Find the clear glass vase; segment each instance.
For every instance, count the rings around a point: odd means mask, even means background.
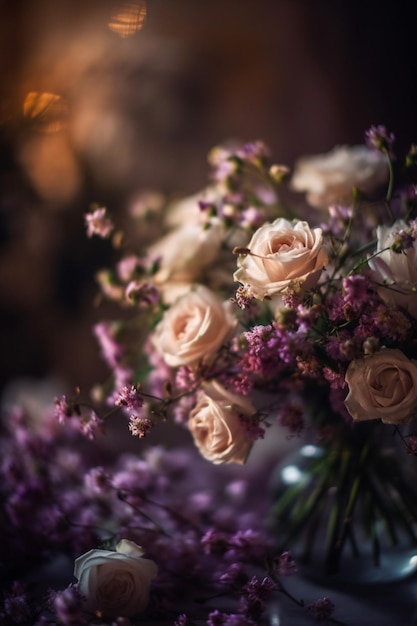
[[[404,447],[399,448],[396,438],[378,440],[375,432],[365,424],[359,433],[335,439],[325,445],[304,445],[276,468],[271,485],[273,497],[270,518],[279,549],[291,550],[298,563],[301,574],[327,585],[357,585],[394,582],[417,571],[417,459],[406,454]]]

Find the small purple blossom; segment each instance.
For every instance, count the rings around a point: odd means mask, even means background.
[[[111,368],[115,368],[119,366],[124,351],[121,345],[115,340],[120,326],[114,322],[108,322],[104,321],[94,324],[93,331],[98,341],[103,359]]]
[[[213,217],[217,215],[217,209],[216,205],[212,202],[200,199],[198,202],[198,207],[200,211],[200,212],[205,213],[211,217]]]
[[[246,616],[238,613],[234,614],[225,613],[218,610],[215,610],[209,614],[206,622],[207,626],[256,626],[255,622]]]
[[[406,443],[407,449],[409,453],[417,456],[417,436],[415,435],[408,435],[406,439]]]
[[[256,414],[248,416],[249,415],[239,414],[239,418],[241,422],[244,426],[246,431],[250,438],[254,440],[260,439],[264,438],[265,432],[265,427],[261,425],[260,421],[261,417]]]
[[[114,229],[114,225],[111,219],[109,218],[107,210],[104,206],[93,210],[91,212],[84,215],[85,222],[87,229],[87,236],[92,238],[93,234],[102,238],[108,238]]]
[[[402,253],[408,249],[413,248],[416,236],[415,228],[411,227],[399,230],[392,233],[392,241],[390,246],[393,251],[397,253]]]
[[[136,271],[141,265],[141,260],[135,255],[130,255],[121,259],[117,264],[117,272],[118,276],[123,282],[127,282],[133,279],[134,275]]]
[[[328,234],[332,239],[336,237],[339,238],[343,238],[352,215],[352,209],[353,208],[335,204],[328,207],[328,219],[324,222],[320,223],[320,227],[324,233]]]
[[[142,280],[133,280],[128,283],[125,292],[125,299],[139,306],[145,308],[154,306],[158,304],[160,300],[160,293],[156,286],[149,282]]]
[[[99,494],[108,493],[111,489],[111,477],[109,473],[102,467],[95,467],[88,471],[85,475],[85,482],[88,488],[95,494]]]
[[[304,429],[305,425],[304,414],[303,408],[299,405],[285,403],[281,408],[278,414],[278,424],[283,427],[289,429],[289,434],[291,437],[300,435]]]
[[[343,302],[344,306],[349,304],[351,308],[357,311],[361,310],[369,301],[370,297],[374,297],[374,288],[368,277],[361,274],[354,274],[356,275],[349,276],[343,279],[342,284],[344,292]]]
[[[224,533],[214,528],[210,528],[204,535],[201,539],[201,544],[205,553],[208,554],[224,554],[229,549],[230,545],[230,538]]]
[[[253,312],[254,317],[257,310],[257,304],[254,298],[253,293],[251,289],[248,285],[242,285],[237,288],[236,293],[236,297],[232,301],[236,303],[242,310],[249,312]]]
[[[80,418],[80,431],[87,439],[93,440],[99,435],[104,434],[104,420],[93,410],[91,410],[88,417],[84,417]]]
[[[113,370],[114,387],[114,391],[109,395],[108,400],[109,404],[114,404],[115,400],[120,396],[116,390],[124,389],[124,387],[128,387],[132,384],[133,372],[131,368],[125,365],[116,365]]]
[[[52,604],[59,621],[63,626],[76,626],[87,623],[83,615],[83,607],[82,609],[83,600],[76,586],[71,585],[62,591],[59,591],[54,594],[52,600]]]
[[[196,401],[195,398],[195,394],[184,395],[179,401],[175,403],[172,410],[173,416],[175,423],[180,424],[186,425],[187,424],[190,412],[195,405]]]
[[[225,622],[227,618],[227,614],[223,613],[218,610],[215,610],[208,615],[207,624],[207,626],[224,626]]]
[[[12,585],[11,591],[5,594],[4,603],[4,609],[6,616],[16,624],[26,624],[30,622],[31,610],[29,601],[29,597],[24,587],[20,581],[15,581]]]
[[[240,608],[246,615],[252,619],[258,619],[264,610],[266,604],[273,592],[279,589],[278,584],[273,581],[268,577],[265,577],[261,580],[255,576],[253,576],[242,589],[242,594],[240,600]]]
[[[324,621],[329,620],[332,616],[334,612],[334,605],[331,600],[327,597],[323,597],[312,602],[306,605],[305,608],[306,612],[318,621]]]
[[[257,530],[251,528],[247,528],[242,530],[238,530],[230,539],[230,547],[227,554],[229,559],[249,561],[253,559],[262,559],[265,554],[266,548],[265,537]]]
[[[66,395],[62,395],[62,396],[55,398],[54,402],[55,408],[54,412],[56,417],[60,423],[66,423],[67,419],[75,414],[79,414],[79,408],[76,412],[75,406],[73,401],[69,400]]]
[[[239,224],[242,228],[251,230],[255,230],[261,226],[264,222],[264,216],[262,212],[257,208],[251,206],[244,210],[240,215]]]
[[[146,417],[140,417],[136,415],[131,415],[129,421],[128,428],[132,435],[137,437],[141,439],[145,437],[151,431],[153,427],[153,423],[151,419]]]
[[[233,587],[239,588],[247,583],[248,577],[244,565],[239,562],[231,563],[223,574],[220,575],[219,579],[221,583],[229,585]]]
[[[175,374],[175,386],[180,390],[188,390],[196,386],[197,381],[198,383],[198,378],[194,370],[187,366],[180,366],[177,370]]]
[[[140,409],[144,404],[143,398],[140,394],[139,388],[140,389],[139,385],[132,385],[128,386],[124,386],[119,393],[115,401],[115,406],[122,407],[128,411],[134,412]]]
[[[270,155],[270,151],[264,142],[263,143],[261,140],[248,142],[244,144],[242,149],[238,151],[238,155],[244,158],[255,159],[264,158]]]
[[[275,558],[273,564],[274,573],[278,576],[283,576],[292,575],[297,572],[297,566],[294,560],[290,551],[285,551],[280,555]]]
[[[367,146],[378,151],[388,153],[386,154],[391,154],[392,148],[395,141],[395,135],[387,130],[384,125],[377,125],[375,126],[371,126],[370,129],[365,132],[365,141]]]
[[[264,602],[269,599],[272,592],[278,589],[278,585],[268,577],[264,577],[261,581],[254,575],[246,584],[243,589],[244,594],[251,600],[256,601],[260,601]]]

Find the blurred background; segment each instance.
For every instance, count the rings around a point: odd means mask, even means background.
[[[195,194],[207,183],[207,153],[212,146],[229,139],[264,140],[270,147],[274,161],[292,166],[298,156],[329,151],[336,144],[362,143],[365,130],[373,124],[385,124],[396,136],[399,155],[417,140],[417,64],[412,4],[361,3],[299,0],[89,0],[2,0],[0,14],[0,342],[1,348],[0,391],[15,378],[57,376],[71,385],[87,388],[107,375],[90,328],[104,314],[94,306],[96,290],[94,272],[112,260],[109,243],[86,238],[83,217],[93,202],[105,205],[114,213],[123,212],[141,190],[154,189],[173,195]]]

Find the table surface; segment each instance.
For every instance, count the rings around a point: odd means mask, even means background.
[[[335,606],[334,618],[346,626],[417,626],[417,574],[414,575],[400,582],[395,583],[368,585],[362,587],[346,586],[342,590],[325,586],[308,581],[298,576],[289,578],[285,580],[286,588],[298,599],[303,600],[307,603],[320,597],[327,596],[331,599]],[[285,597],[279,594],[276,608],[272,606],[269,621],[270,626],[301,626],[314,624],[309,616]]]
[[[398,582],[386,584],[352,585],[345,584],[343,588],[310,580],[298,573],[281,579],[290,594],[306,604],[325,596],[329,597],[335,607],[334,617],[342,626],[417,626],[417,572]],[[329,624],[331,622],[318,622],[283,594],[278,591],[269,606],[267,617],[259,626],[313,626],[318,623]],[[63,588],[70,577],[73,564],[65,557],[58,559],[45,571],[39,570],[33,579],[39,583],[43,582],[42,586],[54,583]],[[211,610],[219,609],[227,611],[230,607],[218,605],[216,599],[209,602]],[[157,626],[172,626],[172,619],[159,621]],[[155,626],[155,622],[140,621],[141,626]],[[180,609],[186,612],[186,606]]]

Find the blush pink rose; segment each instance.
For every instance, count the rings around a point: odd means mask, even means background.
[[[208,288],[201,285],[181,296],[165,313],[162,319],[155,329],[152,340],[155,347],[170,367],[177,367],[183,365],[193,366],[202,360],[213,356],[219,348],[233,333],[237,324],[237,320],[233,313],[229,302],[224,302]]]
[[[404,252],[400,253],[396,252],[390,247],[397,235],[408,227],[404,221],[396,221],[392,227],[382,226],[377,227],[377,254],[368,260],[368,264],[372,271],[371,275],[374,281],[381,285],[377,291],[385,303],[404,308],[415,318],[417,318],[417,241]]]
[[[255,232],[248,246],[250,254],[238,256],[238,269],[234,274],[234,280],[249,286],[255,298],[262,300],[266,297],[313,288],[317,283],[321,273],[328,260],[328,255],[323,245],[322,232],[320,228],[311,229],[305,221],[296,221],[291,222],[284,218],[279,218],[272,223],[266,223]]]
[[[399,349],[383,349],[378,352],[360,359],[351,362],[346,372],[345,379],[349,388],[349,393],[345,400],[345,404],[353,419],[359,421],[378,419],[387,424],[398,424],[405,423],[417,416],[417,361],[408,359]]]
[[[157,566],[152,560],[143,558],[143,549],[131,541],[123,540],[118,543],[115,551],[93,549],[77,558],[75,562],[74,574],[78,581],[78,588],[85,600],[85,609],[92,612],[101,611],[105,617],[128,617],[140,614],[147,606],[149,599],[150,582],[157,574]]]
[[[199,394],[196,405],[190,413],[188,426],[196,445],[203,457],[215,464],[235,463],[245,464],[253,442],[240,416],[251,416],[255,414],[256,410],[248,399],[233,393],[227,390],[217,382],[211,382],[206,385],[203,391]]]

